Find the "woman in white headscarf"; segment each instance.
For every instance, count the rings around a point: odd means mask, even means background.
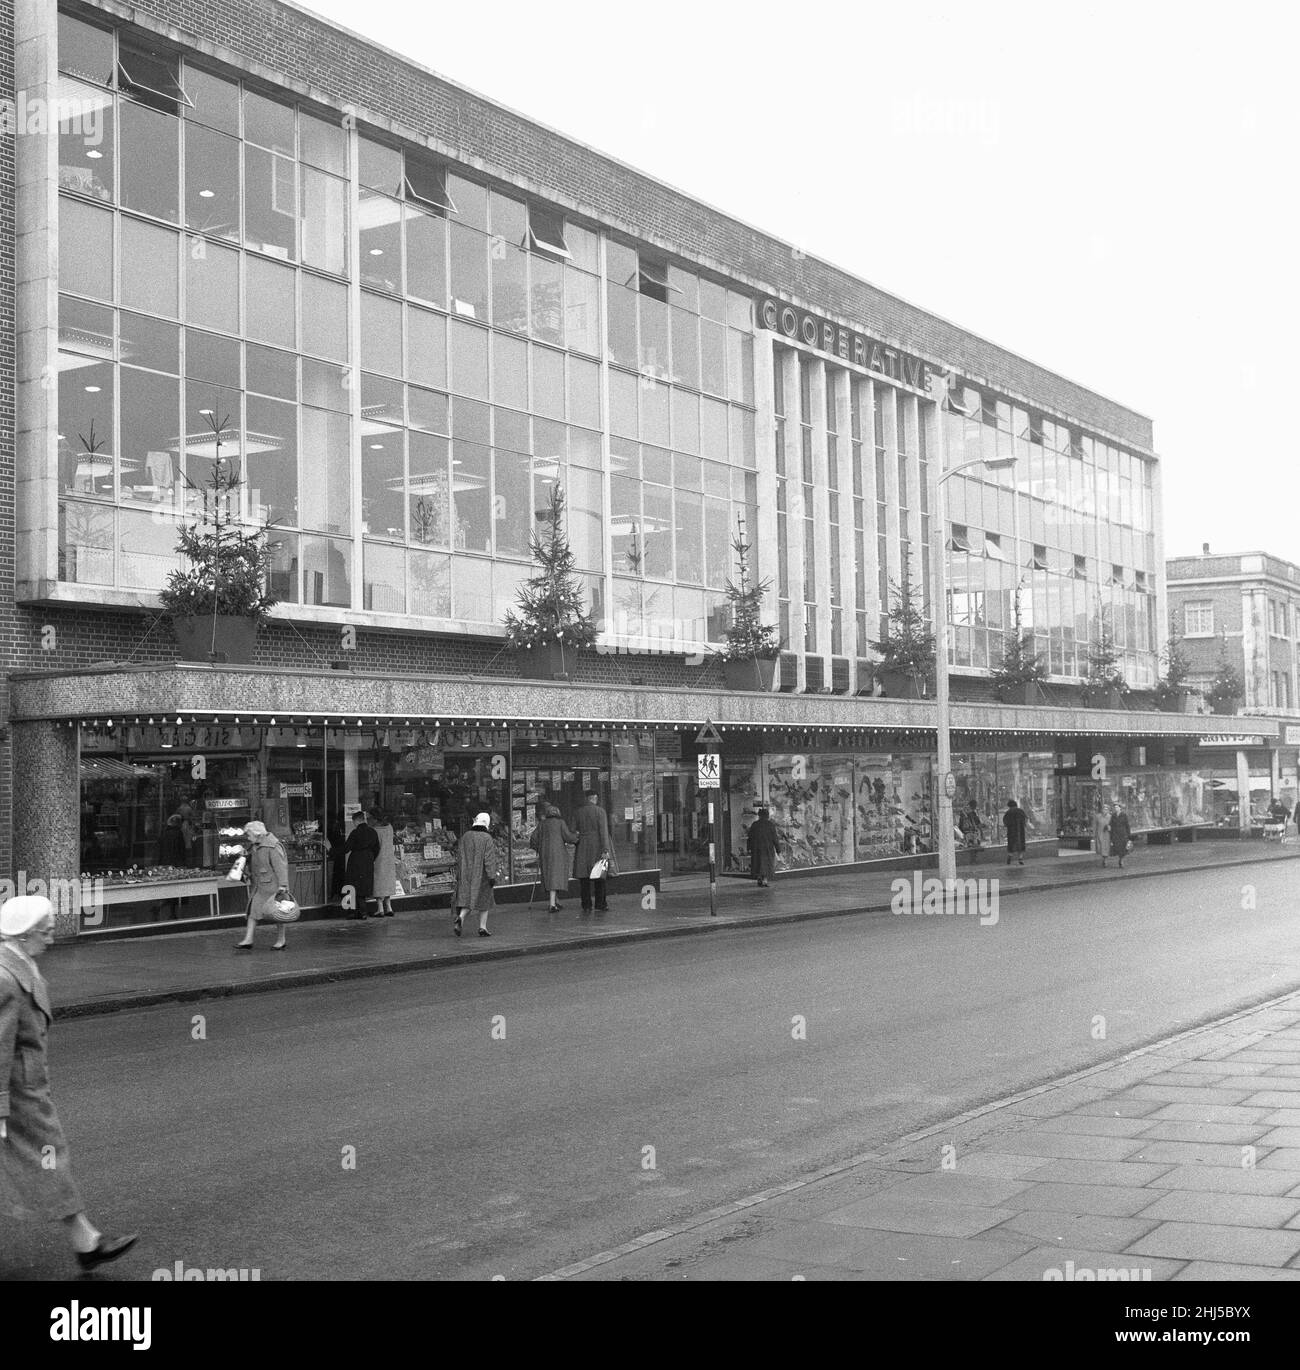
[[[287,854],[279,840],[262,822],[255,820],[245,825],[244,834],[251,846],[246,877],[249,883],[249,903],[244,940],[234,945],[237,950],[252,949],[256,925],[261,918],[271,918],[269,906],[278,899],[289,895]],[[285,950],[288,924],[277,923],[278,937],[272,949]]]
[[[50,900],[37,896],[21,896],[7,900],[0,909],[0,1208],[18,1216],[37,1216],[62,1222],[82,1270],[92,1269],[125,1253],[138,1240],[134,1234],[106,1238],[87,1218],[82,1198],[71,1172],[68,1146],[51,1096],[47,1062],[47,1036],[52,1014],[47,985],[35,962],[53,941],[54,913]]]

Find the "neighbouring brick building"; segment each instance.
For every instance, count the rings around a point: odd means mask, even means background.
[[[1276,724],[1279,733],[1268,744],[1244,749],[1243,768],[1257,813],[1277,793],[1292,808],[1297,799],[1297,757],[1300,744],[1300,698],[1297,668],[1300,663],[1300,567],[1268,553],[1216,554],[1205,544],[1200,555],[1168,558],[1166,569],[1170,621],[1180,636],[1193,670],[1188,682],[1197,691],[1207,688],[1223,659],[1237,671],[1246,692],[1240,706],[1243,735],[1249,734],[1260,719]],[[1238,802],[1238,776],[1222,773],[1222,802]]]
[[[935,707],[926,699],[880,698],[873,648],[899,580],[931,587],[931,546],[943,548],[953,697],[955,802],[994,824],[1010,795],[1027,807],[1038,852],[1085,830],[1097,800],[1124,800],[1139,831],[1167,832],[1209,821],[1190,749],[1203,733],[1232,726],[1146,711],[1164,618],[1161,477],[1150,420],[293,6],[264,0],[113,4],[26,0],[2,7],[8,130],[3,144],[0,300],[5,348],[0,606],[6,698],[0,862],[18,878],[106,877],[108,906],[60,913],[61,933],[168,924],[230,910],[239,891],[221,883],[223,831],[260,815],[285,838],[302,902],[323,905],[331,891],[325,843],[359,807],[387,814],[406,891],[441,893],[457,835],[479,808],[492,812],[510,882],[528,888],[537,868],[526,838],[545,803],[570,809],[594,789],[609,812],[621,870],[637,885],[699,866],[707,846],[695,734],[712,719],[724,770],[716,841],[724,871],[745,869],[744,832],[760,803],[773,809],[790,871],[915,858],[932,850],[947,787],[934,783]],[[244,472],[239,518],[273,523],[270,587],[281,600],[246,666],[226,659],[183,665],[159,604],[182,520],[202,513],[205,479],[223,461]],[[602,637],[567,680],[522,679],[500,624],[528,567],[529,533],[557,484],[568,498],[570,542]],[[785,645],[774,690],[728,691],[718,661],[736,526],[747,529]],[[997,704],[990,686],[1019,589],[1022,615],[1049,670],[1046,704]],[[1134,693],[1124,711],[1081,708],[1078,688],[1104,618]],[[970,462],[948,482],[949,527],[931,527],[940,472]]]

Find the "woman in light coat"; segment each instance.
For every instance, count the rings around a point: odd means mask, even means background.
[[[494,885],[499,875],[498,852],[489,831],[491,821],[489,813],[481,812],[475,818],[473,827],[461,837],[457,852],[456,876],[452,905],[454,911],[453,930],[458,938],[461,934],[464,915],[472,910],[480,915],[478,934],[481,938],[492,936],[487,928],[488,913],[494,905]]]
[[[107,1238],[88,1220],[77,1184],[71,1174],[69,1150],[51,1095],[47,1061],[47,1033],[53,1015],[47,985],[35,962],[53,941],[54,911],[49,900],[39,896],[21,896],[7,900],[0,909],[0,1210],[19,1216],[38,1216],[62,1222],[82,1270],[92,1269],[125,1253],[137,1241],[135,1235]]]
[[[252,844],[246,875],[249,887],[248,913],[244,940],[234,945],[237,950],[252,949],[256,924],[263,918],[270,919],[270,905],[278,899],[289,895],[289,880],[287,855],[279,840],[262,822],[254,820],[245,826],[244,835]],[[277,923],[278,936],[272,950],[286,949],[287,923]]]
[[[1101,857],[1101,863],[1104,868],[1110,850],[1110,821],[1103,804],[1099,803],[1094,815],[1092,827],[1092,842],[1094,852]]]
[[[539,856],[541,881],[549,896],[548,911],[558,911],[560,894],[567,892],[569,884],[569,863],[566,845],[576,845],[580,838],[564,822],[559,809],[553,805],[547,805],[542,822],[538,826],[529,842]]]
[[[379,851],[375,858],[373,892],[378,904],[376,916],[394,917],[392,900],[396,892],[396,865],[394,829],[383,811],[373,808],[369,813],[369,822],[379,840]]]

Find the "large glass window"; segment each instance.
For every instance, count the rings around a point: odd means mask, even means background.
[[[240,236],[240,144],[236,139],[192,122],[185,125],[185,224],[190,230],[216,237],[238,241]]]
[[[176,118],[127,99],[120,101],[121,201],[123,208],[172,222],[179,219],[179,143],[180,123]]]

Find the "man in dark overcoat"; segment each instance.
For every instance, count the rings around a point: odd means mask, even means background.
[[[1012,798],[1008,802],[1002,821],[1006,830],[1007,850],[1007,865],[1011,864],[1013,856],[1018,857],[1019,864],[1024,864],[1026,845],[1027,817],[1024,810],[1019,807],[1016,800]]]
[[[593,791],[587,793],[587,803],[576,813],[574,827],[579,837],[575,853],[574,872],[580,883],[581,912],[588,913],[592,912],[594,884],[595,908],[599,913],[608,911],[605,878],[592,880],[590,876],[593,865],[605,854],[613,861],[612,841],[607,815],[599,803],[599,795]]]
[[[367,904],[373,896],[375,861],[381,846],[379,834],[367,824],[365,812],[356,813],[354,820],[355,826],[347,838],[345,849],[347,858],[343,893],[346,898],[350,887],[353,904],[351,917],[355,919],[366,918]]]
[[[748,830],[747,838],[750,857],[751,876],[755,879],[759,887],[769,887],[775,868],[775,861],[779,843],[779,836],[776,828],[770,817],[770,809],[763,807],[758,810],[758,817]]]
[[[71,1173],[69,1150],[51,1095],[47,1059],[47,1035],[52,1016],[48,987],[35,962],[53,941],[54,911],[48,898],[26,895],[8,899],[0,909],[0,1208],[18,1216],[37,1216],[62,1222],[82,1270],[90,1270],[125,1253],[138,1240],[134,1234],[107,1238],[89,1221],[79,1189]]]

